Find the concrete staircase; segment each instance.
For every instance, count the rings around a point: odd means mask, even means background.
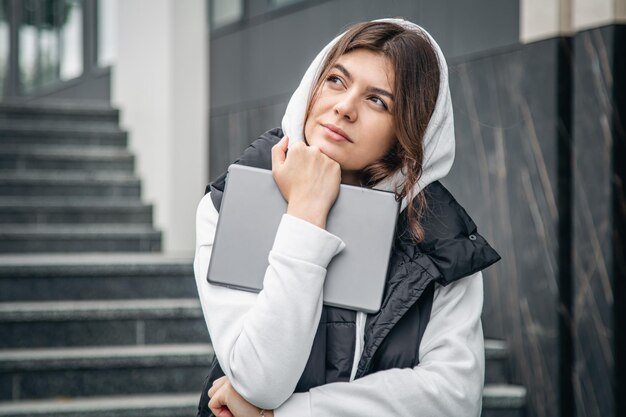
[[[159,416],[194,416],[202,385],[213,355],[196,292],[191,259],[176,259],[160,254],[161,235],[152,226],[152,207],[139,200],[140,182],[133,173],[133,157],[126,149],[126,133],[118,128],[118,112],[107,105],[60,103],[52,105],[0,105],[0,416],[104,417]],[[507,348],[501,341],[486,341],[487,367],[483,417],[524,417],[525,389],[508,385]]]
[[[506,342],[498,340],[489,339],[485,341],[485,355],[486,359],[485,380],[485,385],[483,393],[483,406],[482,417],[522,417],[526,416],[526,390],[524,387],[510,384],[511,379],[508,365],[509,353]]]
[[[0,416],[184,416],[195,415],[199,394],[213,354],[197,297],[190,259],[172,259],[161,254],[161,234],[152,225],[152,207],[140,201],[140,181],[134,174],[134,156],[127,151],[127,134],[118,127],[118,111],[107,105],[63,102],[45,105],[0,105]]]
[[[0,257],[0,416],[154,416],[190,416],[195,414],[199,393],[213,354],[197,297],[190,259],[172,259],[156,254],[106,254],[102,255],[21,255]]]
[[[157,252],[161,250],[161,234],[152,225],[151,207],[140,201],[140,181],[134,174],[134,158],[126,148],[127,134],[118,127],[118,111],[107,105],[94,104],[90,105],[63,102],[52,105],[0,105],[0,236],[0,253]]]

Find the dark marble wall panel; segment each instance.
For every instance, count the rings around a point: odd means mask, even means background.
[[[615,105],[613,115],[614,146],[613,151],[613,188],[613,216],[614,222],[613,231],[613,254],[614,266],[613,270],[614,298],[615,346],[616,357],[615,364],[616,385],[615,390],[616,405],[615,416],[626,416],[626,333],[623,321],[626,316],[626,162],[626,25],[617,25],[615,28],[613,56],[614,91],[613,97]]]
[[[452,65],[450,71],[457,143],[456,162],[445,183],[473,217],[482,233],[493,243],[502,256],[502,261],[485,272],[485,305],[483,322],[486,336],[504,339],[510,344],[514,382],[524,384],[529,392],[529,415],[534,416],[559,416],[558,356],[559,352],[558,318],[557,161],[557,128],[558,118],[556,97],[558,40],[551,40],[524,46],[512,51]]]
[[[227,169],[229,164],[233,162],[249,144],[264,132],[280,125],[289,97],[277,97],[261,105],[253,106],[236,111],[217,112],[210,117],[210,135],[217,143],[212,143],[210,151],[210,179],[212,180],[216,178]]]
[[[613,319],[613,269],[612,242],[613,221],[612,214],[612,198],[614,133],[613,128],[614,94],[613,79],[625,75],[613,73],[614,26],[578,33],[574,40],[575,61],[574,65],[573,156],[574,194],[573,203],[574,297],[573,301],[575,342],[574,393],[578,416],[598,417],[615,416],[614,379],[614,359],[613,341],[615,326]]]

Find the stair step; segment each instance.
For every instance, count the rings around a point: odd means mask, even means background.
[[[152,206],[143,204],[138,198],[119,199],[99,198],[95,197],[89,198],[74,198],[70,199],[54,197],[41,198],[25,197],[0,197],[0,224],[79,224],[120,223],[152,224]]]
[[[188,298],[198,297],[192,266],[192,258],[174,258],[158,254],[139,253],[133,254],[78,254],[69,255],[63,254],[41,254],[0,255],[0,301],[9,301],[98,300],[162,298],[164,293],[173,298]]]
[[[33,196],[67,196],[86,197],[90,196],[109,197],[140,197],[140,181],[131,175],[120,173],[90,173],[53,171],[49,172],[8,173],[0,173],[0,195],[13,197],[18,196],[28,197]]]
[[[89,417],[143,417],[147,415],[155,417],[191,416],[196,413],[200,395],[199,389],[189,393],[127,396],[80,398],[67,398],[51,400],[45,400],[6,402],[0,403],[0,417],[29,417],[33,416],[60,417],[76,417],[80,416]],[[491,417],[523,417],[519,408],[508,409],[504,408],[488,408],[484,406],[485,402],[489,403],[492,399],[501,399],[500,393],[494,393],[490,386],[486,386],[484,392],[482,416]]]
[[[524,417],[525,413],[527,392],[525,388],[521,386],[502,384],[489,384],[484,386],[483,397],[483,410],[481,416],[486,417]]]
[[[187,365],[197,365],[209,363],[213,353],[211,344],[177,344],[175,345],[126,346],[110,346],[40,349],[0,350],[0,372],[58,370],[85,370],[116,368],[124,368],[173,366],[182,364]]]
[[[213,357],[212,347],[208,344],[187,344],[183,345],[118,346],[70,348],[0,350],[0,397],[1,401],[43,398],[130,394],[168,392],[184,392],[198,389],[206,376],[208,368]]]
[[[129,156],[128,150],[121,148],[102,146],[96,146],[86,147],[78,145],[62,145],[52,146],[46,145],[34,146],[27,144],[5,144],[0,147],[0,155],[6,154],[25,155],[47,155],[72,157],[76,159],[85,158],[110,157]]]
[[[485,339],[485,354],[487,365],[485,371],[485,384],[502,384],[507,382],[510,378],[507,361],[508,353],[508,347],[506,341],[491,339]]]
[[[164,299],[100,301],[72,301],[0,303],[0,349],[75,346],[192,343],[206,343],[209,339],[198,298]]]
[[[0,322],[22,322],[41,321],[52,322],[72,320],[95,320],[169,318],[193,318],[202,317],[199,300],[192,298],[184,299],[148,299],[103,301],[99,300],[79,301],[31,302],[0,303]]]
[[[11,170],[16,171],[39,170],[110,170],[132,172],[134,168],[134,157],[126,150],[121,148],[101,147],[57,146],[9,145],[0,146],[0,170],[6,171]]]
[[[68,129],[50,128],[45,128],[34,126],[21,125],[7,126],[0,124],[0,145],[59,145],[107,146],[118,147],[126,147],[127,143],[127,133],[118,128],[98,129],[80,129],[76,128]]]
[[[0,119],[0,128],[4,131],[16,130],[17,131],[29,131],[38,132],[44,134],[52,134],[57,135],[61,133],[78,134],[85,135],[118,133],[122,131],[117,124],[95,122],[85,123],[75,123],[71,121],[41,120],[4,120]]]
[[[182,393],[178,394],[164,393],[153,395],[119,396],[83,398],[67,398],[51,400],[42,400],[11,402],[0,402],[0,417],[34,417],[38,416],[55,417],[149,417],[187,417],[196,415],[200,396],[199,390],[188,393]]]
[[[96,225],[80,225],[49,224],[45,225],[4,225],[0,232],[0,253],[47,252],[114,252],[119,251],[138,252],[150,252],[159,251],[161,247],[161,232],[155,230],[149,225],[120,225],[116,224]]]
[[[55,102],[31,104],[32,103],[4,103],[0,104],[0,120],[7,120],[11,121],[20,120],[35,120],[68,121],[73,123],[96,122],[105,122],[113,124],[117,124],[119,119],[119,111],[110,106],[108,102],[83,102],[79,103],[71,101],[55,101]]]

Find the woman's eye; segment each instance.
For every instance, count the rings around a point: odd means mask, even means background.
[[[378,97],[376,96],[369,97],[371,98],[369,99],[377,105],[385,109],[386,111],[388,108],[388,107],[384,101]]]
[[[339,77],[332,75],[327,78],[327,81],[331,83],[332,84],[338,85],[342,85],[343,84],[342,80]]]

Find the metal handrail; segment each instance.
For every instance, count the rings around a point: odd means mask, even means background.
[[[63,46],[61,35],[61,29],[67,22],[70,10],[66,0],[0,0],[9,29],[9,52],[6,67],[3,92],[0,100],[16,99],[35,96],[39,93],[53,89],[55,85],[62,86],[68,82],[61,77],[61,65]],[[75,78],[81,78],[93,71],[98,71],[96,50],[97,44],[97,0],[75,0],[81,7],[82,12],[81,25],[82,73]],[[37,29],[35,60],[34,83],[27,88],[20,63],[23,55],[20,28],[30,26]],[[44,76],[50,67],[44,68],[42,57],[41,32],[42,28],[55,33],[57,49],[57,56],[52,68],[52,77],[46,80]]]

